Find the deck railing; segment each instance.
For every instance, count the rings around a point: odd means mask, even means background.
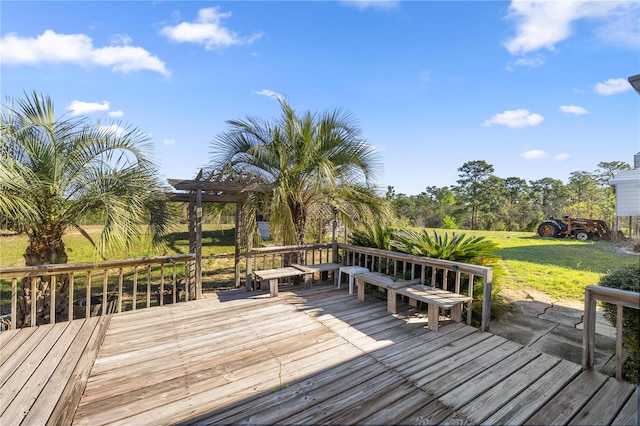
[[[251,273],[255,270],[259,270],[279,268],[287,266],[291,263],[300,263],[306,265],[310,265],[333,262],[332,243],[319,243],[300,246],[296,245],[255,248],[247,252],[247,263],[246,268],[247,282],[251,281]]]
[[[461,282],[466,280],[468,296],[473,297],[473,284],[476,278],[483,280],[483,289],[481,329],[485,331],[489,331],[489,326],[491,307],[491,297],[493,277],[493,268],[420,256],[398,252],[350,245],[339,243],[340,259],[342,264],[349,266],[354,265],[363,266],[373,271],[384,273],[390,275],[401,275],[406,279],[413,279],[420,278],[421,283],[431,286],[435,286],[439,283],[438,287],[457,293],[461,292]]]
[[[582,365],[585,370],[593,370],[594,364],[596,309],[596,302],[599,301],[616,305],[616,379],[622,380],[623,349],[622,345],[623,321],[623,308],[626,307],[640,310],[640,293],[594,285],[588,285],[585,290],[584,328],[583,331],[583,350]]]
[[[25,323],[32,325],[40,325],[44,321],[37,311],[46,299],[50,311],[45,313],[49,323],[131,310],[195,299],[200,292],[195,287],[194,253],[99,262],[90,262],[18,267],[0,268],[0,279],[4,293],[10,292],[10,314],[4,316],[4,324],[15,330],[18,325],[18,306],[20,294],[28,293],[32,295],[38,294],[37,289],[39,281],[47,281],[44,291],[41,291],[41,297],[28,301],[21,315],[30,317]],[[60,300],[56,301],[56,297],[63,297],[67,299],[66,314],[61,319],[60,308]],[[57,291],[52,291],[62,279],[66,281],[67,293],[62,295]]]
[[[452,285],[451,291],[460,293],[462,281],[467,281],[467,294],[473,298],[473,283],[475,279],[483,279],[483,296],[481,329],[488,332],[491,307],[491,297],[493,272],[492,268],[413,255],[392,251],[357,246],[341,243],[337,244],[337,259],[334,258],[334,244],[328,243],[299,246],[288,246],[256,248],[247,252],[247,284],[252,282],[251,270],[279,268],[287,265],[292,256],[296,255],[304,257],[295,261],[309,265],[334,262],[348,266],[357,265],[366,267],[373,271],[380,272],[390,275],[402,275],[409,279],[420,278],[422,283],[433,286],[438,283],[451,281]]]

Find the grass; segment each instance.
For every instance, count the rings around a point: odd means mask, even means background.
[[[498,269],[504,270],[504,275],[498,281],[500,289],[515,290],[525,290],[532,289],[546,294],[555,299],[583,301],[584,289],[587,285],[596,284],[601,276],[628,264],[640,261],[640,256],[621,252],[621,243],[604,241],[579,242],[572,239],[544,239],[528,232],[469,231],[458,230],[469,235],[482,235],[498,245],[502,259]],[[205,290],[228,286],[233,280],[234,231],[231,225],[204,225],[203,230],[203,285]],[[144,257],[160,255],[167,253],[187,253],[189,237],[185,229],[181,229],[167,236],[165,248],[152,249],[148,240],[141,239],[128,250],[108,254],[109,260],[136,257]],[[27,245],[27,237],[23,235],[0,236],[0,267],[20,266],[24,264],[23,253]],[[91,261],[99,260],[89,242],[75,230],[64,237],[70,262]],[[96,238],[101,228],[89,226],[88,233]],[[439,228],[438,233],[453,232]]]
[[[587,285],[597,284],[600,277],[625,265],[640,261],[639,255],[625,253],[621,250],[628,245],[623,242],[601,241],[580,242],[570,238],[556,239],[546,239],[529,232],[475,231],[460,230],[456,231],[472,235],[481,235],[496,243],[500,249],[500,265],[506,274],[498,280],[500,288],[511,290],[527,290],[532,289],[546,294],[554,299],[580,301],[584,300],[584,290]],[[450,230],[438,230],[440,232],[453,232]]]

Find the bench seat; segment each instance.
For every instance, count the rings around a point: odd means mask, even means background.
[[[392,313],[396,313],[396,301],[395,290],[404,287],[411,286],[409,285],[420,283],[420,279],[406,280],[400,279],[394,280],[391,276],[376,272],[364,272],[353,275],[358,287],[357,292],[359,300],[364,301],[365,299],[365,284],[370,284],[387,290],[387,310]]]
[[[338,271],[343,265],[336,263],[320,263],[322,264],[306,265],[301,265],[295,264],[291,266],[303,270],[311,271],[315,273],[322,274],[320,273],[332,271],[334,281],[334,285],[338,286]]]
[[[313,276],[313,271],[306,270],[307,268],[301,270],[300,265],[295,266],[294,265],[287,267],[279,268],[255,271],[254,272],[256,279],[262,282],[268,281],[269,285],[270,297],[278,297],[278,283],[280,279],[299,276],[304,276],[305,289],[309,289],[311,287],[311,283]]]
[[[410,306],[417,306],[417,301],[420,301],[428,305],[428,326],[430,330],[438,331],[439,325],[439,315],[441,309],[451,309],[451,319],[457,322],[461,322],[462,314],[462,305],[468,302],[468,323],[470,323],[471,316],[470,314],[472,297],[420,284],[417,284],[394,290],[396,294],[408,297]]]

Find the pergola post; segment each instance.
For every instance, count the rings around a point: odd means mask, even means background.
[[[196,234],[195,241],[196,239],[195,256],[195,269],[196,267],[195,276],[195,298],[199,299],[203,297],[202,292],[202,224],[203,220],[202,201],[202,190],[198,188],[196,192],[195,227]]]
[[[244,225],[241,214],[242,208],[242,203],[235,203],[235,234],[234,238],[235,244],[234,263],[235,279],[235,287],[238,288],[240,287],[240,255],[241,249],[240,245],[239,236],[241,235],[240,230],[241,226],[245,226]]]

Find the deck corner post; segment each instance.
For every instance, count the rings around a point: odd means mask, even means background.
[[[592,297],[591,290],[591,286],[587,286],[585,290],[585,301],[583,325],[583,346],[582,367],[586,370],[593,370],[594,364],[594,350],[595,318],[596,300]]]

